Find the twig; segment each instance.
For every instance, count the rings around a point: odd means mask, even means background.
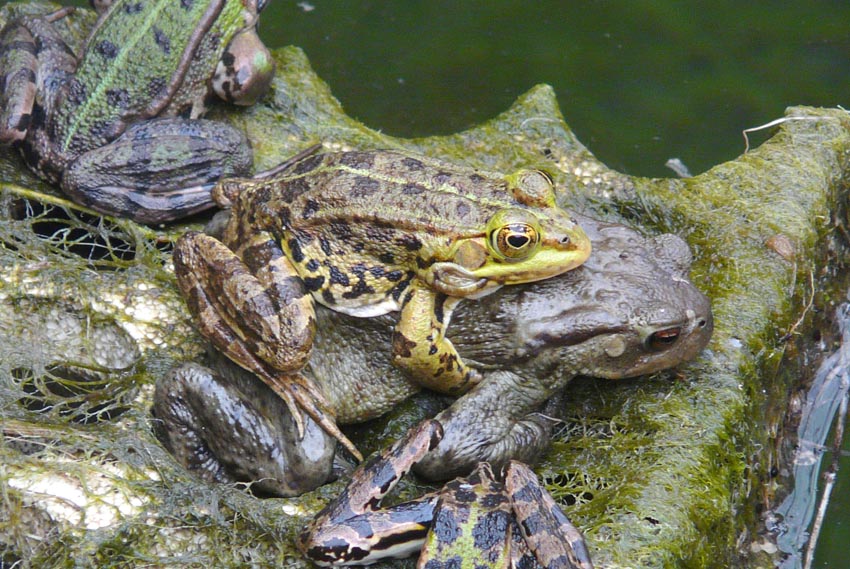
[[[744,154],[748,153],[750,146],[748,135],[749,133],[770,128],[788,121],[801,120],[835,120],[835,117],[809,116],[794,116],[792,117],[785,117],[777,119],[756,127],[745,129],[742,132],[745,142],[745,147]]]
[[[819,504],[817,513],[808,542],[803,569],[811,569],[816,546],[826,513],[832,490],[834,486],[839,466],[840,452],[843,442],[845,424],[850,393],[846,391],[840,405],[833,444],[833,455],[831,463],[824,475],[825,484],[824,491]],[[845,390],[848,379],[846,374],[842,381]]]

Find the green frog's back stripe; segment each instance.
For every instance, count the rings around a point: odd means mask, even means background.
[[[173,10],[182,5],[171,0],[149,1],[143,22],[134,24],[128,19],[127,31],[132,33],[125,38],[121,38],[120,48],[111,44],[109,38],[101,39],[96,28],[88,40],[94,45],[87,45],[86,55],[81,62],[76,78],[90,79],[90,83],[77,85],[78,93],[70,92],[69,97],[80,97],[79,106],[72,108],[61,144],[62,151],[67,151],[71,146],[77,133],[98,130],[92,125],[110,123],[109,115],[121,116],[120,101],[115,101],[114,86],[122,82],[120,75],[133,74],[134,68],[126,61],[132,56],[137,56],[144,43],[153,34],[155,42],[161,51],[179,53],[179,57],[167,66],[175,71],[169,77],[159,78],[159,83],[152,82],[148,87],[159,92],[151,93],[151,102],[144,114],[133,119],[146,118],[156,115],[179,87],[199,43],[215,22],[222,10],[226,0],[215,0],[206,5],[198,1],[191,7],[205,7],[203,15],[194,19],[199,22],[185,45],[170,45],[170,38],[164,38],[154,26],[160,16],[161,11]],[[110,10],[126,10],[122,17],[131,18],[133,13],[126,4],[114,5]],[[113,137],[119,133],[106,133]]]

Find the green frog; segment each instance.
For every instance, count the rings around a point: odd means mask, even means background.
[[[522,170],[506,176],[397,152],[383,150],[312,154],[292,160],[267,178],[226,181],[213,193],[219,204],[233,206],[221,239],[197,232],[186,233],[175,245],[174,262],[178,284],[203,333],[222,353],[272,386],[286,402],[299,422],[296,404],[358,456],[357,450],[341,433],[322,393],[299,373],[309,360],[316,327],[315,301],[339,312],[363,318],[399,311],[392,341],[393,362],[420,384],[443,393],[461,394],[480,381],[482,374],[462,360],[445,333],[454,309],[463,298],[478,299],[504,286],[544,280],[574,269],[588,258],[591,243],[572,215],[556,205],[552,178],[538,170]]]
[[[188,3],[162,0],[115,0],[94,3],[102,12],[79,57],[72,53],[52,24],[69,13],[67,8],[42,17],[24,16],[9,21],[0,34],[0,142],[17,146],[29,167],[46,180],[59,186],[76,202],[107,214],[125,216],[147,224],[169,221],[213,206],[209,192],[220,177],[248,175],[253,165],[252,152],[244,134],[229,125],[200,119],[211,92],[234,103],[251,104],[266,92],[274,73],[274,61],[256,34],[257,15],[264,0],[196,0]]]
[[[694,358],[710,340],[713,323],[709,301],[688,279],[690,252],[683,240],[670,234],[647,239],[628,227],[578,217],[580,223],[594,243],[594,252],[584,265],[563,275],[533,284],[505,287],[479,302],[461,304],[447,334],[461,355],[484,371],[485,380],[437,416],[444,429],[443,441],[418,462],[417,471],[430,479],[443,480],[470,472],[481,461],[490,461],[497,470],[513,459],[533,463],[549,444],[553,423],[540,409],[577,374],[614,379],[652,373]],[[273,390],[255,377],[219,357],[215,372],[192,362],[177,369],[157,382],[153,404],[160,438],[178,459],[205,479],[221,481],[250,480],[259,492],[292,497],[324,484],[332,474],[336,442],[307,416],[302,439],[292,417]],[[421,389],[421,385],[393,366],[389,347],[397,317],[393,314],[365,320],[320,307],[316,312],[317,331],[312,355],[304,371],[326,399],[340,425],[358,423],[383,415]]]

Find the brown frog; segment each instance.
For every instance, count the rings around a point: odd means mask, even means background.
[[[553,422],[538,412],[543,404],[578,374],[617,379],[650,373],[694,358],[708,342],[713,328],[709,300],[686,278],[692,257],[685,242],[670,234],[647,239],[627,227],[579,218],[594,244],[594,252],[583,267],[544,282],[503,288],[484,300],[458,307],[448,336],[463,356],[486,373],[485,380],[437,416],[445,432],[441,443],[418,463],[417,472],[433,479],[447,479],[470,471],[483,459],[499,468],[511,458],[531,462],[547,447]],[[197,364],[187,364],[157,383],[154,408],[165,445],[185,464],[209,480],[256,480],[254,488],[280,495],[297,495],[321,484],[330,476],[335,444],[306,416],[304,439],[300,440],[292,418],[274,393],[255,378],[229,370],[224,381]],[[317,312],[317,337],[306,373],[316,382],[341,425],[361,422],[383,414],[422,388],[394,367],[389,349],[394,321],[392,317],[359,319],[321,308]]]

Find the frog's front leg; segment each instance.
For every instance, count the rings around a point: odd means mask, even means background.
[[[221,178],[247,175],[252,170],[253,158],[250,145],[242,132],[226,124],[208,120],[168,117],[152,119],[131,125],[120,137],[108,144],[83,153],[67,165],[61,180],[62,189],[77,202],[103,213],[127,217],[143,223],[160,223],[180,218],[215,206],[210,191]]]
[[[437,494],[427,494],[417,500],[389,508],[379,509],[381,500],[425,453],[434,448],[442,435],[441,426],[435,421],[424,421],[393,445],[358,467],[353,473],[351,482],[336,499],[328,504],[304,529],[298,537],[297,545],[304,555],[322,566],[337,565],[369,564],[387,557],[406,557],[418,551],[424,541],[434,515]]]
[[[465,364],[449,339],[445,337],[445,329],[449,323],[452,311],[461,299],[433,291],[414,279],[403,300],[399,320],[393,335],[393,346],[394,364],[408,372],[419,383],[435,391],[457,395],[467,391],[482,379],[481,373]]]
[[[552,390],[537,379],[528,379],[509,370],[498,370],[489,373],[485,379],[435,417],[443,425],[444,435],[438,447],[422,459],[415,467],[416,473],[432,480],[446,480],[470,471],[481,461],[491,462],[496,468],[502,468],[512,459],[534,464],[549,445],[553,428],[558,421],[539,412],[540,407],[552,394]]]
[[[304,433],[299,407],[346,447],[357,459],[362,458],[356,448],[339,430],[321,392],[299,373],[308,360],[315,331],[315,318],[312,300],[290,262],[283,254],[273,237],[261,232],[240,247],[240,257],[215,238],[198,232],[188,232],[177,241],[173,257],[178,285],[202,333],[218,350],[240,366],[256,375],[284,399],[298,425],[299,435]]]

